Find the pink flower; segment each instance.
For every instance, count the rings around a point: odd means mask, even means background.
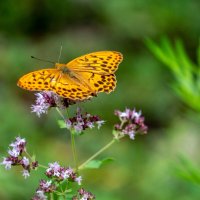
[[[36,192],[36,193],[34,197],[33,196],[32,200],[47,200],[47,197],[44,192],[45,191],[39,190],[37,191]]]
[[[105,121],[101,120],[100,119],[99,117],[95,115],[93,116],[87,113],[82,114],[80,108],[77,108],[76,116],[68,119],[66,121],[66,128],[67,128],[74,131],[79,134],[83,132],[85,129],[89,128],[91,129],[95,127],[95,124],[99,130],[99,128],[100,128]]]
[[[84,188],[82,188],[78,190],[78,195],[75,196],[71,199],[74,200],[94,200],[95,198],[95,197],[91,192],[87,192]]]
[[[7,170],[11,169],[11,167],[13,163],[11,160],[7,160],[9,159],[4,157],[3,161],[0,163],[1,165],[5,165],[5,169]]]
[[[8,150],[8,154],[9,154],[6,158],[5,156],[2,163],[0,163],[0,164],[5,166],[5,170],[6,168],[7,170],[11,168],[11,166],[20,166],[23,168],[22,175],[26,178],[30,176],[30,171],[34,169],[38,166],[38,162],[36,161],[30,163],[29,159],[27,157],[23,156],[23,154],[26,150],[26,140],[19,137],[16,137],[14,141],[9,146],[12,148]]]
[[[24,156],[22,160],[21,159],[21,164],[25,166],[26,167],[28,167],[30,164],[29,159]]]
[[[76,178],[75,177],[75,181],[79,184],[77,185],[81,185],[82,177],[80,176]]]
[[[144,117],[140,114],[142,114],[141,111],[137,112],[136,111],[135,109],[131,110],[126,108],[124,112],[122,112],[118,110],[115,111],[115,115],[119,117],[120,122],[119,124],[115,124],[115,126],[114,126],[116,131],[123,136],[123,135],[127,135],[131,138],[129,139],[134,139],[135,135],[139,133],[142,134],[142,133],[145,134],[147,133],[147,127],[144,123]],[[118,135],[117,136],[118,138]]]
[[[23,175],[25,179],[30,176],[30,174],[28,170],[24,169],[22,172],[22,176]]]
[[[51,107],[57,107],[61,109],[66,109],[64,108],[70,107],[68,106],[76,103],[76,101],[75,101],[58,96],[56,93],[49,91],[44,91],[35,94],[36,96],[35,105],[34,103],[31,107],[32,112],[36,113],[36,114],[39,118],[42,114],[46,114]]]

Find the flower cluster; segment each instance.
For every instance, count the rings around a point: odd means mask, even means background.
[[[141,111],[137,112],[136,111],[135,109],[131,110],[132,109],[127,109],[123,112],[122,112],[118,110],[115,111],[115,115],[119,117],[120,121],[120,123],[115,125],[114,127],[118,134],[119,132],[121,136],[125,135],[129,135],[130,139],[134,139],[134,138],[137,133],[146,134],[147,132],[148,127],[144,124],[144,118],[141,114]]]
[[[75,104],[76,102],[72,100],[64,98],[63,98],[59,96],[55,93],[50,91],[45,91],[34,94],[36,95],[36,99],[35,104],[31,106],[31,109],[33,113],[34,111],[39,118],[42,115],[40,114],[44,114],[48,112],[49,108],[53,107],[57,107],[63,109],[69,107],[69,105]]]
[[[50,178],[54,178],[54,180],[59,181],[67,180],[73,182],[77,182],[79,186],[80,184],[81,186],[81,182],[82,178],[80,175],[79,178],[75,172],[74,172],[72,168],[68,167],[69,168],[62,167],[57,163],[59,162],[55,162],[53,163],[49,163],[49,167],[46,171],[46,175]]]
[[[74,200],[94,200],[95,198],[95,196],[90,192],[85,191],[84,188],[82,188],[78,190],[78,195],[75,196],[71,199]]]
[[[32,200],[40,200],[47,199],[47,198],[46,194],[54,192],[57,189],[56,186],[57,185],[63,181],[65,181],[68,183],[76,182],[79,185],[81,185],[82,177],[77,175],[73,170],[72,168],[68,167],[68,168],[60,166],[58,162],[53,162],[55,163],[49,163],[49,167],[47,169],[45,173],[47,177],[51,179],[50,181],[41,180],[38,188]],[[52,181],[53,179],[53,183]]]
[[[37,161],[33,162],[30,162],[30,161],[27,157],[23,156],[23,153],[26,152],[26,143],[25,139],[19,138],[21,137],[16,137],[14,142],[9,145],[11,147],[8,151],[9,156],[3,158],[3,162],[1,162],[1,165],[4,165],[7,170],[11,169],[11,166],[20,166],[20,164],[23,168],[23,171],[22,171],[24,178],[26,178],[30,176],[30,173],[31,169],[35,169],[38,165],[38,163]]]
[[[51,180],[49,181],[41,180],[38,188],[36,191],[36,192],[33,198],[31,199],[34,200],[47,200],[47,195],[46,197],[45,193],[50,193],[54,191],[55,191],[56,187],[54,184],[53,185]]]
[[[66,127],[71,130],[75,131],[76,133],[80,133],[84,130],[88,128],[92,129],[93,128],[94,128],[96,124],[98,129],[106,122],[102,120],[97,116],[95,115],[90,115],[89,113],[81,114],[81,109],[79,108],[77,108],[76,116],[68,119],[66,121]]]

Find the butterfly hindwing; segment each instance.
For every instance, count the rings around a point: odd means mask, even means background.
[[[60,96],[74,100],[82,100],[87,99],[95,95],[94,91],[92,90],[81,82],[80,80],[73,77],[73,78],[71,77],[67,74],[62,74],[62,75],[58,80],[55,86],[56,87],[52,87],[52,90],[58,94]]]
[[[92,72],[77,72],[78,77],[81,77],[83,79],[82,82],[85,82],[86,85],[89,85],[90,89],[91,91],[92,89],[95,93],[104,92],[109,93],[115,89],[116,85],[116,78],[114,74],[103,75],[94,73]]]

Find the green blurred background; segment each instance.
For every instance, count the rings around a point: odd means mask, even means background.
[[[83,171],[83,186],[94,194],[98,200],[118,200],[127,199],[144,200],[148,199],[161,200],[175,199],[182,200],[199,199],[200,193],[199,186],[192,184],[177,177],[174,169],[179,163],[178,155],[183,155],[200,165],[199,152],[200,139],[199,128],[199,122],[193,113],[188,114],[189,108],[183,104],[170,87],[173,77],[163,65],[150,53],[144,42],[145,38],[151,38],[157,41],[163,36],[168,36],[172,41],[179,37],[184,43],[188,53],[195,62],[200,30],[200,0],[70,0],[59,1],[55,0],[8,0],[0,2],[0,116],[0,153],[1,157],[5,156],[9,143],[18,135],[27,139],[29,152],[36,154],[38,162],[45,165],[49,162],[58,161],[64,165],[72,165],[73,161],[71,150],[69,133],[58,127],[57,121],[60,117],[54,109],[40,118],[31,112],[30,106],[34,103],[34,93],[23,90],[17,87],[16,83],[19,77],[28,72],[39,69],[52,67],[50,64],[31,59],[30,55],[55,61],[58,59],[61,43],[63,48],[60,62],[65,63],[80,55],[101,50],[115,50],[123,53],[124,59],[117,72],[118,84],[116,90],[109,95],[101,94],[92,100],[80,105],[87,112],[100,115],[106,122],[101,130],[88,131],[83,137],[77,138],[78,156],[81,163],[113,138],[111,134],[113,125],[117,122],[117,118],[113,115],[115,109],[135,108],[143,111],[150,132],[144,136],[139,136],[133,141],[126,139],[116,144],[103,154],[100,158],[107,156],[116,158],[114,162],[104,166],[98,170]],[[0,200],[31,199],[38,185],[38,181],[44,176],[42,170],[32,172],[31,177],[26,180],[21,176],[20,169],[15,168],[7,172],[1,166],[0,177]],[[69,112],[73,114],[77,106],[71,106]]]

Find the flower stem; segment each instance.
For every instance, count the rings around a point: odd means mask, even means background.
[[[39,164],[37,165],[42,168],[47,169],[49,167]]]
[[[112,139],[109,143],[102,148],[87,160],[78,167],[79,170],[83,169],[85,165],[86,165],[92,160],[104,151],[108,149],[110,146],[116,142],[116,139]]]
[[[53,193],[51,193],[50,196],[50,200],[54,200]]]
[[[78,163],[77,154],[76,150],[75,139],[74,135],[72,131],[70,131],[71,137],[71,142],[72,150],[74,161],[76,171],[78,171]]]
[[[58,107],[56,107],[56,109],[57,111],[64,121],[65,121],[65,117],[64,116]]]
[[[32,162],[33,160],[29,153],[25,150],[24,152],[25,152],[28,157],[29,157]]]
[[[74,161],[76,170],[78,171],[78,163],[77,154],[76,150],[75,139],[74,135],[72,131],[70,131],[71,137],[71,142],[73,157]],[[58,107],[56,107],[56,109],[57,111],[64,121],[65,121],[65,117],[64,116]],[[67,114],[68,116],[68,113]]]

